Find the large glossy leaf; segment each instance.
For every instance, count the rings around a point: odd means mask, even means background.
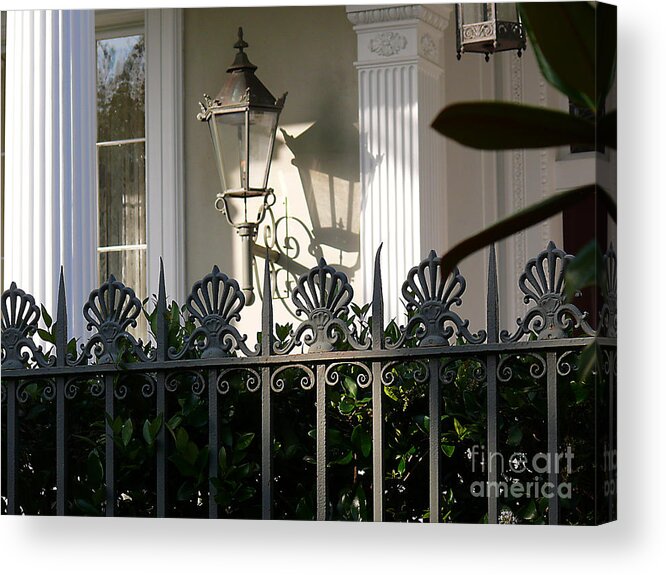
[[[596,54],[597,50],[596,33],[596,11],[590,2],[545,2],[543,3],[520,3],[519,8],[522,19],[541,70],[547,81],[577,103],[596,110],[598,98],[596,92]]]
[[[611,217],[616,220],[616,206],[614,201],[603,188],[593,185],[588,185],[559,193],[529,207],[519,211],[459,243],[442,256],[441,268],[442,276],[447,277],[458,263],[468,256],[488,246],[557,214],[567,208],[575,205],[591,195],[598,194],[605,204]]]
[[[615,149],[617,148],[617,114],[615,110],[601,117],[598,126],[598,135],[600,142],[609,147]]]
[[[562,112],[536,107],[504,102],[471,102],[451,105],[442,110],[432,124],[433,128],[445,136],[451,138],[464,145],[479,149],[494,150],[540,148],[574,144],[595,146],[595,125],[587,120]]]

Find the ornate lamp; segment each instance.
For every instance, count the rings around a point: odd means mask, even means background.
[[[217,194],[215,208],[224,213],[228,221],[237,231],[241,239],[243,252],[242,287],[248,306],[254,301],[252,273],[252,244],[256,236],[258,227],[265,217],[266,211],[275,201],[273,190],[267,187],[270,167],[278,121],[287,93],[277,100],[255,75],[256,66],[251,63],[244,51],[249,45],[243,40],[243,30],[239,28],[237,41],[234,46],[238,51],[232,64],[227,70],[228,76],[221,90],[214,99],[204,94],[204,103],[200,102],[201,110],[197,118],[208,123],[215,153],[215,158],[223,192]]]
[[[526,48],[526,41],[525,32],[515,3],[457,3],[455,7],[457,36],[457,58],[460,59],[463,52],[473,52],[485,54],[486,61],[490,60],[488,55],[503,51],[517,50],[519,57]]]

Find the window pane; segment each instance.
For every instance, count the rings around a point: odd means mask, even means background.
[[[146,254],[145,250],[124,250],[126,251],[108,252],[99,253],[99,277],[100,285],[104,282],[108,280],[110,275],[114,275],[116,279],[134,290],[138,299],[143,300],[146,296],[147,291],[146,280]],[[145,338],[147,332],[147,328],[143,313],[137,320],[137,329],[131,331],[139,337]]]
[[[98,124],[98,142],[143,137],[145,133],[144,103],[145,99],[145,73],[144,40],[143,35],[130,36],[97,41],[97,102]]]
[[[146,224],[145,142],[98,147],[99,197],[99,244],[103,247],[109,246],[146,244]]]

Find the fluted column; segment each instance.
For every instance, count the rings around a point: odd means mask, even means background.
[[[94,12],[78,11],[11,11],[7,13],[6,74],[5,177],[4,247],[5,253],[4,283],[14,281],[54,313],[60,265],[64,266],[68,300],[72,309],[70,333],[75,336],[83,336],[84,328],[80,310],[89,293],[97,282],[97,232],[95,138],[95,55]]]
[[[386,7],[366,6],[347,6],[347,14],[357,34],[358,43],[359,123],[361,154],[362,209],[361,220],[361,263],[364,276],[364,292],[368,302],[372,294],[372,264],[375,251],[380,243],[384,242],[384,295],[387,318],[397,317],[405,312],[400,303],[400,289],[409,269],[434,249],[440,252],[444,249],[445,181],[445,157],[444,138],[429,127],[431,122],[444,105],[442,37],[452,8],[406,5]]]

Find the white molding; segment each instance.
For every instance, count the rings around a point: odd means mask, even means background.
[[[7,14],[7,74],[5,144],[5,265],[4,286],[14,281],[54,314],[60,266],[63,266],[70,310],[70,334],[75,337],[84,336],[84,321],[79,308],[97,283],[97,214],[95,148],[96,119],[95,108],[95,50],[94,13],[89,11],[14,11]]]
[[[428,126],[444,104],[442,38],[448,19],[421,5],[385,7],[347,6],[347,14],[357,34],[357,66],[359,82],[359,119],[362,199],[361,216],[361,264],[365,300],[370,301],[373,287],[373,262],[377,248],[383,243],[383,285],[386,317],[403,319],[404,309],[400,302],[402,285],[410,268],[418,263],[432,249],[442,249],[445,244],[445,232],[441,223],[445,216],[445,157],[444,140]]]
[[[182,9],[153,9],[145,11],[146,65],[147,205],[147,282],[149,296],[158,292],[159,269],[159,258],[163,257],[167,295],[181,302],[185,295],[183,184],[183,119],[182,115],[183,83],[182,48],[183,44]]]

